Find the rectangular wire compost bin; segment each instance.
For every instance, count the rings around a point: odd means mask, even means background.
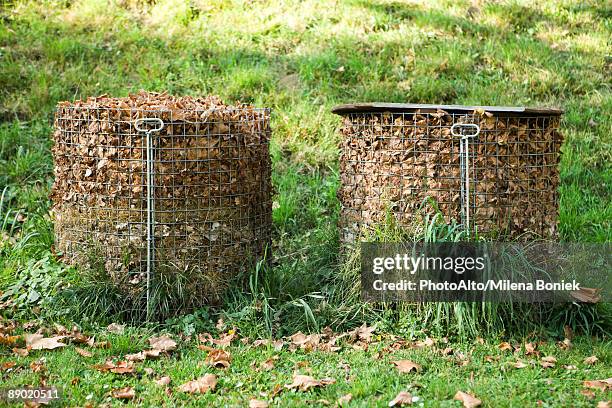
[[[439,212],[448,224],[455,219],[468,233],[510,238],[556,237],[557,232],[560,147],[563,139],[558,130],[562,110],[533,108],[376,103],[339,105],[332,112],[343,116],[340,169],[341,187],[338,193],[342,205],[341,216],[342,240],[351,243],[391,216],[401,225],[411,225],[427,211]]]
[[[146,312],[146,317],[166,316],[218,301],[219,295],[237,275],[263,257],[271,238],[271,166],[269,153],[270,113],[268,109],[257,109],[247,105],[227,106],[216,98],[177,98],[166,95],[142,92],[125,98],[98,97],[72,103],[60,103],[56,112],[54,138],[55,181],[52,192],[56,247],[65,261],[99,273],[118,290],[124,307],[137,312]]]

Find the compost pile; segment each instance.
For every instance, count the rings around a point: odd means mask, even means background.
[[[53,150],[55,180],[52,193],[57,248],[67,262],[90,267],[101,259],[105,273],[128,294],[138,294],[144,286],[147,245],[146,159],[147,155],[145,136],[134,127],[138,118],[161,118],[165,124],[162,130],[153,134],[154,166],[155,273],[171,282],[174,275],[182,278],[182,291],[209,302],[224,288],[224,283],[239,272],[247,260],[253,261],[261,256],[270,239],[271,217],[271,166],[269,154],[269,111],[245,105],[226,106],[218,97],[175,97],[165,94],[141,92],[124,98],[96,97],[81,101],[60,103],[56,113]]]
[[[412,225],[417,215],[438,208],[448,223],[453,219],[461,222],[461,195],[460,138],[451,135],[451,126],[455,123],[478,123],[482,132],[470,143],[470,198],[471,226],[483,234],[515,237],[530,232],[546,237],[553,237],[556,233],[558,204],[559,154],[562,137],[558,132],[559,116],[520,117],[514,116],[496,116],[483,110],[459,116],[440,110],[425,113],[418,110],[412,113],[356,113],[345,116],[343,120],[340,169],[342,186],[338,193],[342,206],[341,224],[345,241],[353,241],[366,229],[384,221],[389,213],[402,225]],[[436,205],[423,205],[432,199]]]

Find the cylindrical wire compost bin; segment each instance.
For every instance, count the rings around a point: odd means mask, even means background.
[[[557,232],[560,147],[563,139],[558,130],[562,110],[538,108],[370,103],[341,105],[334,108],[333,112],[343,116],[340,169],[341,185],[338,195],[342,205],[341,218],[342,239],[346,242],[353,242],[369,230],[388,221],[390,215],[400,225],[414,225],[427,211],[441,213],[447,223],[456,220],[468,233],[508,238],[527,237],[554,238]]]
[[[271,179],[269,110],[244,105],[226,106],[217,97],[195,98],[141,92],[124,98],[98,97],[72,103],[60,103],[56,112],[53,153],[55,166],[55,181],[52,192],[56,247],[65,261],[96,272],[114,285],[133,308],[151,313],[173,313],[218,301],[219,295],[239,273],[263,257],[271,238]]]

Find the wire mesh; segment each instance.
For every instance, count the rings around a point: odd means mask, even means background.
[[[493,114],[488,112],[450,113],[442,110],[422,112],[418,110],[410,112],[353,112],[344,115],[342,131],[343,137],[341,149],[341,185],[339,196],[342,205],[341,224],[343,240],[350,242],[356,240],[364,231],[382,223],[390,214],[401,225],[412,225],[423,212],[439,210],[446,222],[456,221],[469,231],[500,237],[527,236],[532,233],[542,237],[554,237],[557,229],[558,194],[557,189],[559,180],[558,167],[562,138],[558,131],[560,115],[541,115]],[[468,140],[465,154],[461,155],[462,139],[451,132],[452,125],[458,126],[461,134],[473,132],[464,130],[475,124],[480,132]]]
[[[138,312],[146,311],[165,316],[216,301],[231,279],[263,257],[271,239],[271,166],[269,152],[269,109],[239,108],[216,110],[158,110],[86,107],[65,105],[57,108],[54,138],[55,182],[52,194],[54,205],[56,246],[67,262],[102,272],[130,302],[125,303]],[[156,125],[142,118],[159,118],[164,127],[156,131]],[[147,254],[147,237],[153,245]],[[147,259],[153,264],[147,268]],[[151,203],[146,201],[150,192]]]

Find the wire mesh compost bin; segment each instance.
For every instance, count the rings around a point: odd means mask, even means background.
[[[124,98],[98,97],[72,103],[60,103],[56,112],[54,138],[55,181],[52,191],[56,246],[66,262],[102,272],[136,311],[146,310],[147,315],[174,313],[217,301],[219,294],[240,271],[262,258],[271,238],[271,179],[269,109],[257,109],[247,105],[226,106],[217,98],[172,97],[166,94],[141,92]]]
[[[338,194],[342,205],[341,224],[343,241],[350,242],[391,215],[401,225],[411,225],[424,210],[439,211],[448,223],[455,219],[469,232],[500,237],[537,236],[550,238],[556,236],[557,226],[560,147],[563,139],[558,130],[561,110],[552,109],[375,103],[342,105],[334,108],[333,112],[343,116],[340,170],[342,184]]]

